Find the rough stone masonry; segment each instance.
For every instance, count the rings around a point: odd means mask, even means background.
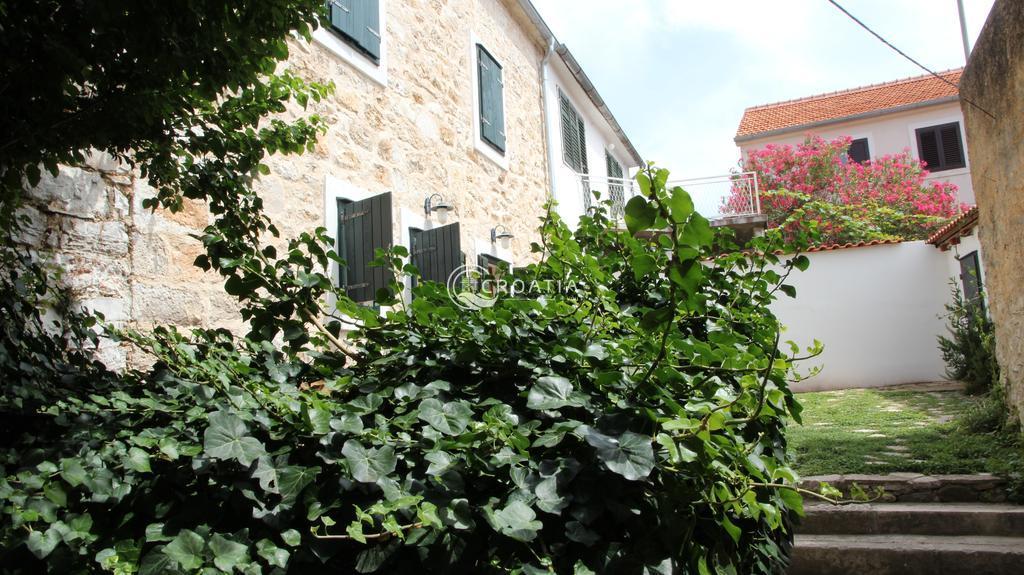
[[[1020,0],[996,0],[962,77],[960,91],[970,156],[973,165],[972,178],[979,214],[979,235],[986,273],[990,311],[995,328],[997,360],[1001,368],[1001,379],[1009,401],[1024,424],[1024,3]]]

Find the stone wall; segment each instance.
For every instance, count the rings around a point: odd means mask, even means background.
[[[328,175],[368,194],[393,192],[396,243],[401,241],[401,207],[422,215],[424,198],[438,192],[457,207],[464,249],[470,258],[475,257],[474,240],[489,240],[489,229],[501,223],[514,233],[512,252],[519,263],[529,258],[546,195],[546,162],[539,68],[543,55],[542,44],[516,3],[500,0],[386,1],[387,85],[383,87],[317,42],[292,41],[290,57],[284,65],[308,79],[335,82],[335,94],[305,111],[295,108],[288,115],[320,113],[331,126],[313,151],[300,156],[268,158],[271,173],[257,184],[269,213],[286,238],[325,224],[324,187]],[[145,210],[140,205],[154,190],[106,157],[94,155],[85,167],[62,167],[59,177],[44,179],[27,210],[33,222],[29,238],[32,243],[54,249],[68,270],[67,282],[83,303],[105,312],[110,320],[145,328],[162,323],[185,327],[241,327],[235,302],[222,291],[219,276],[191,266],[203,247],[192,235],[206,226],[210,217],[203,204],[190,201],[181,213]],[[476,150],[474,144],[472,37],[484,44],[504,68],[508,168],[504,168]],[[107,362],[118,367],[143,361],[124,348],[105,350]]]
[[[973,185],[980,214],[979,233],[992,318],[995,325],[996,351],[1009,401],[1024,424],[1024,3],[1019,0],[996,0],[961,80],[960,90],[970,155],[973,161]]]

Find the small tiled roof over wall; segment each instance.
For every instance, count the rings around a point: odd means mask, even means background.
[[[782,102],[746,108],[736,135],[737,140],[746,139],[759,134],[800,127],[913,105],[946,98],[958,97],[958,85],[963,68],[938,73],[945,81],[930,75],[926,75]]]

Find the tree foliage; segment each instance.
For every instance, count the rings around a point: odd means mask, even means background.
[[[951,302],[945,305],[948,335],[938,335],[938,344],[947,368],[946,375],[951,379],[965,382],[969,393],[985,393],[995,388],[999,381],[999,366],[996,360],[994,326],[986,309],[984,293],[979,293],[976,299],[972,300],[966,298],[955,280],[951,280]]]
[[[875,158],[863,163],[852,162],[847,156],[851,138],[843,137],[828,141],[816,136],[810,136],[798,146],[770,144],[761,149],[750,151],[742,170],[756,172],[762,208],[768,217],[768,226],[791,230],[808,221],[815,221],[822,243],[840,243],[888,239],[911,240],[925,239],[962,210],[957,203],[956,186],[940,181],[928,181],[929,173],[922,164],[907,152]],[[735,186],[725,201],[726,210],[731,205],[742,206],[749,202],[746,187]]]
[[[589,573],[768,573],[784,565],[792,515],[801,508],[785,446],[785,422],[800,410],[787,386],[797,345],[780,350],[780,326],[766,306],[780,293],[795,294],[785,278],[808,263],[802,255],[779,261],[780,233],[756,239],[742,255],[699,214],[683,189],[666,189],[667,171],[648,168],[637,178],[643,195],[628,202],[623,231],[599,208],[572,232],[552,212],[543,222],[535,263],[515,271],[520,281],[575,288],[499,298],[494,307],[467,314],[436,283],[417,283],[411,303],[399,299],[402,278],[418,274],[403,247],[378,254],[377,264],[394,268],[395,284],[377,294],[378,309],[358,305],[335,288],[328,269],[339,260],[322,228],[286,240],[283,250],[253,186],[266,155],[309,150],[324,125],[315,115],[288,121],[275,114],[324,96],[331,88],[274,72],[290,29],[307,36],[320,2],[109,4],[76,2],[40,7],[2,4],[4,43],[15,21],[25,21],[22,42],[41,45],[64,32],[46,28],[55,13],[78,20],[78,29],[39,65],[43,86],[1,94],[19,114],[3,147],[4,211],[13,212],[23,188],[37,180],[36,169],[80,159],[82,147],[108,151],[135,166],[158,191],[151,208],[179,209],[186,198],[207,201],[214,221],[201,235],[206,252],[195,264],[220,273],[252,330],[243,337],[221,330],[180,331],[164,326],[147,333],[104,326],[108,336],[137,345],[157,360],[151,369],[114,374],[92,358],[103,318],[76,310],[59,287],[59,274],[6,233],[0,252],[0,389],[0,571],[15,573],[301,573],[356,572]],[[69,130],[67,141],[44,131],[55,123]],[[57,89],[50,74],[72,78]],[[20,64],[5,54],[4,66],[15,71]],[[99,126],[118,117],[125,121],[115,128]]]

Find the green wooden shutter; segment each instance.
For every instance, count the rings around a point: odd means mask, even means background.
[[[380,54],[381,34],[379,14],[379,0],[350,0],[358,7],[354,12],[356,24],[357,40],[360,46],[375,60],[379,60]]]
[[[430,281],[445,284],[452,273],[457,268],[463,264],[459,222],[428,230],[412,230],[410,236],[411,242],[411,262],[419,269],[421,281]]]
[[[329,0],[328,4],[331,20],[331,26],[353,45],[371,57],[374,61],[378,61],[380,57],[381,34],[379,12],[379,0]]]
[[[503,102],[503,77],[502,68],[492,56],[478,43],[477,49],[479,97],[480,106],[479,117],[481,138],[501,152],[505,152],[505,132]]]
[[[563,153],[564,161],[572,168],[580,173],[581,169],[579,142],[579,120],[578,115],[572,106],[565,94],[559,91],[559,95],[561,118]]]
[[[351,38],[355,38],[355,22],[352,11],[352,6],[353,0],[330,0],[327,2],[330,15],[331,26],[337,31]]]
[[[392,244],[392,197],[390,191],[358,202],[343,203],[339,199],[338,212],[338,253],[345,261],[345,265],[339,268],[339,284],[353,300],[360,302],[372,301],[378,289],[388,286],[392,278],[390,269],[370,265],[378,248],[389,248]]]

